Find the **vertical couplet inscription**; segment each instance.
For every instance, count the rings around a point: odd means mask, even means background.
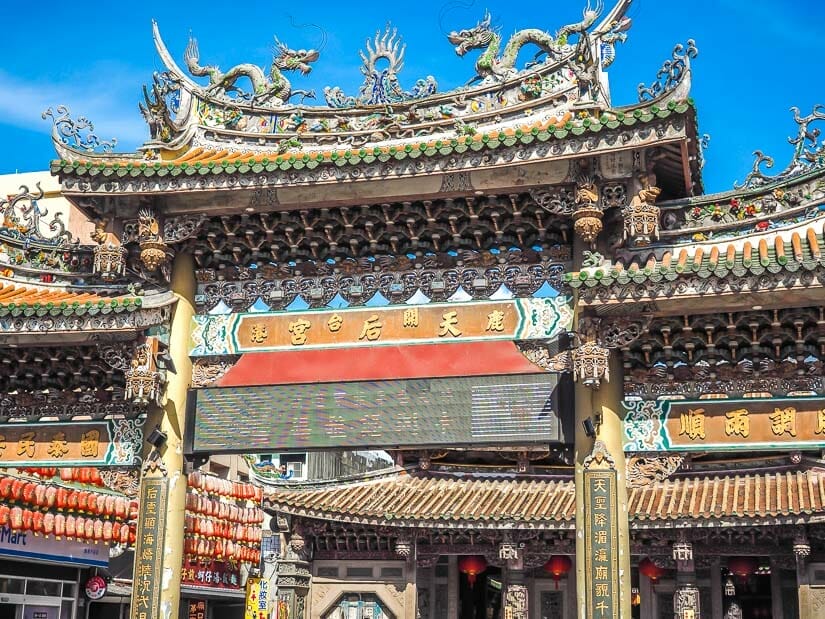
[[[588,616],[597,619],[618,619],[619,602],[618,569],[618,544],[616,474],[615,470],[586,470],[584,474],[585,494],[585,546]]]
[[[160,616],[160,604],[163,558],[165,536],[168,495],[168,479],[164,477],[146,477],[141,481],[140,494],[140,512],[136,536],[134,580],[132,594],[131,619],[154,619]]]

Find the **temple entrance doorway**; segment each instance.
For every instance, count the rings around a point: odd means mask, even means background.
[[[487,566],[485,570],[477,575],[460,572],[459,591],[459,619],[502,619],[501,613],[502,597],[502,568]]]

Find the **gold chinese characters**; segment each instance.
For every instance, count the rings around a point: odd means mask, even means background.
[[[411,341],[429,341],[433,342],[512,338],[516,337],[522,321],[516,305],[511,302],[456,304],[453,308],[441,305],[406,307],[383,307],[371,309],[331,310],[243,316],[237,326],[238,347],[242,350],[288,350],[303,348],[347,345],[351,346],[378,345],[390,343],[407,343]]]

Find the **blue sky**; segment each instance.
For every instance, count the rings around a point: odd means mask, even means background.
[[[15,25],[4,30],[4,58],[0,66],[0,139],[6,145],[0,158],[0,173],[46,169],[54,154],[49,137],[50,123],[40,119],[41,112],[50,105],[68,104],[74,116],[88,116],[101,139],[119,138],[118,150],[133,151],[148,134],[137,108],[141,87],[161,65],[152,44],[151,19],[158,20],[165,42],[180,63],[190,31],[199,41],[201,61],[227,68],[242,61],[268,66],[274,36],[294,47],[318,47],[325,31],[326,43],[310,77],[293,77],[293,88],[315,88],[319,95],[326,85],[339,85],[348,94],[355,94],[361,82],[359,51],[368,37],[391,21],[407,45],[405,68],[401,74],[402,87],[410,88],[417,78],[434,75],[442,91],[461,85],[472,76],[477,51],[459,59],[444,35],[451,30],[473,26],[488,8],[506,36],[518,29],[536,27],[554,33],[562,25],[580,20],[583,2],[452,0],[404,2],[262,2],[248,0],[222,3],[156,2],[14,3],[15,8],[4,8],[6,23]],[[629,13],[634,21],[627,42],[617,48],[617,59],[609,69],[614,106],[634,103],[638,82],[650,83],[675,44],[694,37],[700,53],[694,64],[693,95],[698,105],[700,132],[711,136],[704,176],[707,191],[725,191],[749,172],[755,148],[775,157],[780,171],[792,155],[786,139],[796,131],[788,108],[795,104],[806,115],[815,103],[825,103],[821,26],[825,21],[825,3],[820,0],[775,1],[759,0],[705,0],[675,2],[634,0]]]

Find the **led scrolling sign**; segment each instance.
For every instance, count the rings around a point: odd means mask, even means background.
[[[558,379],[556,374],[540,373],[523,375],[417,379],[286,385],[255,387],[197,389],[190,392],[186,444],[187,453],[266,453],[276,450],[307,450],[341,448],[433,447],[460,444],[472,445],[556,443],[563,440],[558,410]]]

